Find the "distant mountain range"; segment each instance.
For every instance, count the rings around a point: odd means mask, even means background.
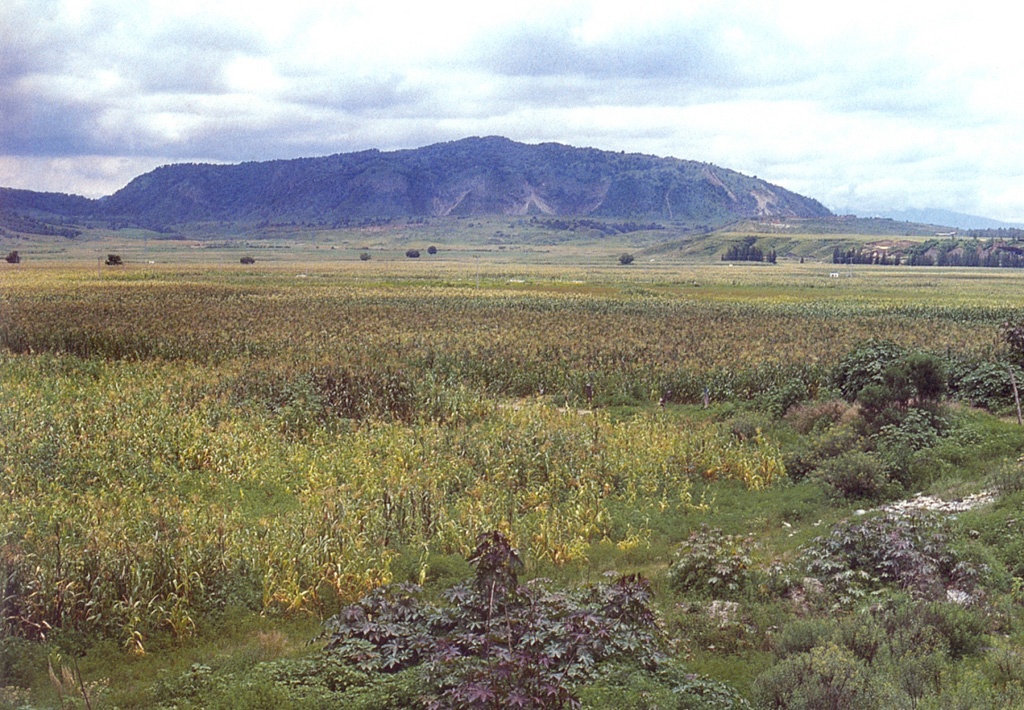
[[[719,225],[734,219],[768,217],[826,217],[832,213],[817,201],[737,172],[702,162],[572,147],[554,143],[528,145],[497,137],[463,139],[410,150],[387,152],[374,150],[321,157],[228,165],[178,164],[162,167],[140,176],[113,195],[96,200],[67,195],[0,188],[0,214],[26,219],[128,224],[167,230],[183,224],[217,222],[345,224],[356,220],[417,217],[536,214],[672,220],[694,224]]]
[[[922,224],[927,224],[943,226],[966,230],[1024,228],[1024,224],[1005,222],[988,218],[941,209],[931,208],[927,209],[915,209],[889,210],[877,215],[901,221]]]

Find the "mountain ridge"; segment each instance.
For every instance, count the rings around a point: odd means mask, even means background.
[[[820,202],[758,179],[707,163],[635,153],[613,152],[554,143],[527,144],[496,136],[468,138],[416,148],[385,152],[374,149],[326,156],[222,165],[195,163],[168,164],[139,176],[112,195],[96,200],[75,196],[0,188],[0,209],[99,220],[118,220],[146,226],[218,221],[253,222],[286,220],[331,224],[356,219],[487,215],[544,215],[660,219],[716,224],[736,218],[831,216]]]

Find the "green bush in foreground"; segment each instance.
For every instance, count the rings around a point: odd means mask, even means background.
[[[722,530],[704,525],[698,530],[693,532],[680,547],[677,560],[672,566],[669,572],[671,584],[678,591],[715,599],[734,599],[742,595],[751,585],[753,578],[752,561],[749,555],[752,539],[723,534]]]

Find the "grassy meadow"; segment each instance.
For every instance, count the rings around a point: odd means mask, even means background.
[[[414,582],[431,601],[475,572],[468,561],[483,533],[498,531],[513,543],[524,565],[520,579],[572,590],[634,572],[649,581],[661,660],[646,666],[626,655],[572,677],[571,702],[597,708],[1024,707],[1024,612],[1023,427],[1017,424],[1009,373],[1022,371],[1000,325],[1021,320],[1023,275],[1016,270],[853,266],[783,257],[778,265],[699,263],[651,252],[640,236],[560,243],[529,225],[493,222],[475,242],[428,227],[270,235],[247,242],[217,237],[182,242],[115,233],[21,247],[24,262],[0,273],[0,708],[436,707],[422,693],[436,678],[412,663],[397,670],[379,665],[383,646],[323,645],[323,624],[383,585]],[[987,492],[993,500],[975,511],[900,516],[879,507],[921,492],[951,500]],[[501,706],[482,692],[457,707]],[[104,266],[107,253],[124,255],[124,266]],[[522,707],[561,707],[532,699]]]

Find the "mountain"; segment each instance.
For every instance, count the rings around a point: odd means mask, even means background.
[[[528,145],[497,137],[465,139],[416,149],[385,152],[374,150],[321,157],[228,165],[180,164],[165,166],[138,177],[121,190],[101,200],[52,196],[8,190],[0,193],[0,209],[25,209],[150,226],[216,221],[345,223],[349,220],[409,217],[542,214],[620,218],[653,218],[711,224],[742,218],[830,216],[830,212],[816,201],[752,177],[706,163],[553,144]]]
[[[907,209],[888,212],[886,216],[899,220],[948,226],[960,229],[993,229],[1020,228],[1024,226],[1017,223],[1010,223],[988,218],[941,209],[929,208],[931,209]]]
[[[898,221],[968,230],[993,229],[1024,228],[1024,224],[1005,222],[989,218],[936,208],[916,209],[889,210],[878,213],[872,216],[881,216]],[[859,210],[847,209],[837,209],[838,214],[857,213]]]

